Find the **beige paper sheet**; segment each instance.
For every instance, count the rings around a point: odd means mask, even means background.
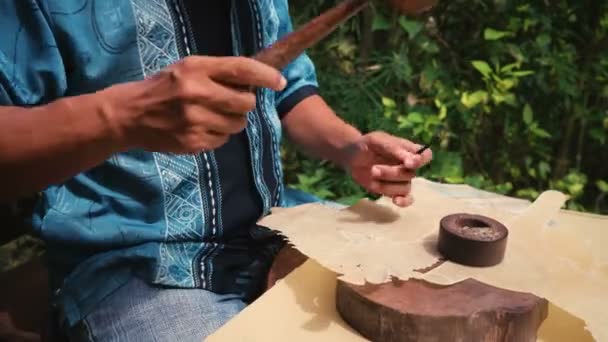
[[[458,212],[465,212],[489,215],[503,222],[512,217],[513,213],[497,210],[500,206],[476,207],[464,201],[449,198],[430,188],[432,183],[418,178],[414,184],[416,195],[416,201],[411,207],[403,209],[396,208],[387,198],[375,202],[364,200],[349,208],[342,210],[338,210],[318,204],[310,204],[288,209],[280,210],[262,220],[260,224],[276,230],[286,237],[304,254],[316,260],[325,267],[342,275],[343,280],[357,284],[387,282],[392,275],[402,279],[421,276],[414,270],[428,267],[437,262],[440,257],[433,247],[439,220],[446,215]]]
[[[356,342],[367,341],[345,323],[341,318],[335,307],[335,292],[337,275],[321,266],[313,260],[309,260],[277,284],[265,294],[206,340],[210,342],[272,342],[277,341],[302,342],[306,341],[325,342]],[[540,328],[538,342],[587,342],[592,340],[591,336],[584,328],[585,322],[550,304],[548,318]]]
[[[446,196],[435,184],[419,178],[414,183],[415,204],[409,208],[399,209],[383,198],[377,202],[363,201],[353,207],[340,211],[314,204],[279,211],[263,220],[261,224],[277,230],[288,238],[302,252],[351,283],[361,284],[366,281],[374,283],[385,282],[393,275],[403,279],[423,277],[437,283],[449,284],[470,277],[504,288],[535,293],[548,299],[554,304],[585,320],[597,341],[608,341],[608,298],[605,293],[608,288],[608,249],[602,247],[608,244],[608,221],[603,217],[567,214],[559,210],[566,199],[563,194],[552,191],[546,192],[527,209],[518,202],[517,208],[507,206],[505,200],[491,197],[475,201],[460,199],[456,196]],[[505,223],[510,230],[506,260],[498,266],[487,268],[471,268],[447,262],[425,275],[414,271],[434,264],[439,257],[434,248],[438,223],[443,216],[458,212],[465,212],[486,215]]]

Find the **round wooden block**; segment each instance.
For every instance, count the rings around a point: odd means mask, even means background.
[[[452,214],[441,219],[440,224],[437,249],[446,258],[454,262],[470,266],[478,266],[480,267],[498,265],[503,259],[506,251],[508,232],[507,228],[499,222],[491,218],[479,215],[463,214]]]
[[[338,311],[345,321],[366,338],[377,342],[392,341],[450,341],[519,342],[536,341],[537,330],[548,315],[548,301],[530,294],[510,291],[490,286],[472,279],[469,279],[449,286],[441,286],[418,280],[398,281],[377,285],[358,286],[338,281],[336,303]]]

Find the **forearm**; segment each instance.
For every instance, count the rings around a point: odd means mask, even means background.
[[[314,95],[305,99],[293,108],[282,121],[288,137],[292,141],[307,154],[313,157],[331,161],[342,167],[346,167],[350,149],[361,137],[361,133],[355,128],[340,119],[320,96]]]
[[[0,107],[0,126],[3,130],[0,139],[0,202],[10,201],[43,189],[51,184],[61,182],[102,162],[121,147],[113,138],[110,122],[104,115],[94,95],[84,95],[79,97],[65,98],[43,106],[31,108],[11,107]]]

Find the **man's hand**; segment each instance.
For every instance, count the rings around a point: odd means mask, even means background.
[[[80,172],[100,164],[112,154],[137,149],[160,152],[187,153],[197,153],[204,150],[213,150],[226,142],[231,134],[241,131],[247,124],[246,114],[256,106],[255,94],[240,90],[252,87],[260,87],[281,90],[287,83],[278,70],[251,59],[240,57],[195,57],[187,58],[170,66],[149,79],[115,85],[94,93],[62,98],[45,105],[32,107],[0,106],[0,125],[3,129],[0,140],[0,201],[11,201],[19,197],[41,190],[51,184],[60,183]],[[42,165],[44,172],[39,172]]]
[[[415,153],[422,147],[409,141],[381,132],[376,132],[363,135],[354,127],[346,123],[336,115],[320,96],[311,96],[294,107],[283,120],[283,124],[290,139],[311,156],[331,161],[347,170],[358,183],[366,189],[371,192],[391,197],[396,205],[404,207],[409,205],[414,201],[410,194],[411,182],[416,170],[429,162],[432,158],[431,150],[426,150],[421,156]]]
[[[286,81],[279,71],[255,60],[242,57],[208,57],[192,56],[174,64],[147,80],[114,86],[97,94],[102,104],[100,112],[111,128],[116,140],[124,149],[139,148],[154,151],[180,153],[196,153],[206,150],[212,150],[224,144],[230,136],[243,130],[247,124],[246,113],[254,109],[256,104],[256,99],[253,93],[242,90],[251,87],[260,87],[269,88],[279,91],[285,87]]]
[[[413,204],[413,198],[410,194],[411,188],[411,179],[415,177],[415,171],[430,162],[433,153],[428,149],[420,155],[415,153],[422,147],[410,141],[381,132],[375,132],[363,136],[359,141],[348,147],[348,153],[349,157],[346,165],[354,180],[370,192],[393,198],[393,204],[403,207]]]

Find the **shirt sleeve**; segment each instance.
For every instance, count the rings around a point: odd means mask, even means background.
[[[282,91],[276,93],[276,103],[278,114],[281,119],[285,117],[296,105],[309,96],[314,95],[318,93],[318,84],[315,67],[312,61],[305,52],[286,67],[282,72],[288,82],[286,88]],[[275,8],[279,17],[279,28],[278,37],[279,39],[293,30],[293,26],[289,12],[288,4],[288,0],[274,0]]]
[[[44,4],[37,0],[19,0],[17,1],[0,1],[0,56],[0,105],[27,106],[33,106],[47,103],[64,95],[67,87],[64,66],[54,37],[51,29],[49,16]]]

